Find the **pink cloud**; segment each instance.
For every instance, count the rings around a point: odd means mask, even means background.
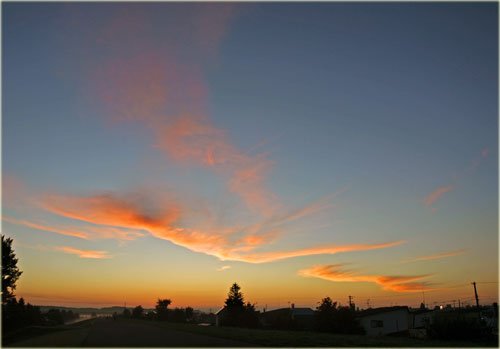
[[[417,257],[408,261],[409,262],[420,261],[424,261],[440,259],[456,256],[465,253],[465,249],[461,249],[459,250],[447,251],[435,254]]]
[[[117,58],[103,65],[94,78],[96,85],[93,89],[110,112],[114,120],[127,120],[141,123],[151,131],[155,147],[165,152],[169,159],[179,162],[187,162],[206,167],[227,178],[229,190],[239,196],[249,208],[263,214],[268,214],[278,207],[277,199],[265,185],[266,178],[273,163],[263,154],[250,156],[232,144],[226,132],[213,124],[206,113],[206,88],[201,74],[198,70],[177,62],[174,58],[153,52],[142,54],[127,58]]]
[[[488,157],[489,153],[489,149],[486,147],[481,150],[480,155],[473,159],[472,164],[458,174],[453,174],[453,182],[455,183],[462,179],[464,176],[469,175],[475,171],[480,165],[483,160]],[[437,211],[436,207],[431,207],[434,203],[438,201],[443,195],[455,189],[455,185],[448,185],[439,187],[425,197],[424,201],[424,205],[431,208],[433,213]]]
[[[487,157],[489,153],[489,149],[488,148],[484,148],[481,150],[481,154],[482,158],[486,158]]]
[[[280,206],[278,199],[267,187],[265,183],[272,164],[265,154],[251,156],[233,144],[226,132],[211,121],[207,109],[207,91],[202,64],[195,59],[184,59],[187,41],[191,51],[198,52],[195,56],[190,52],[191,57],[201,57],[214,56],[220,42],[227,32],[229,24],[237,11],[237,7],[232,4],[202,4],[184,13],[184,30],[173,28],[179,35],[166,38],[160,46],[151,40],[149,33],[151,26],[145,13],[136,13],[127,8],[119,12],[100,29],[97,40],[107,58],[97,65],[88,67],[91,83],[88,87],[93,99],[100,100],[114,121],[135,121],[150,130],[154,145],[175,161],[187,162],[206,167],[226,178],[229,191],[239,196],[250,209],[260,214],[269,215]],[[135,46],[136,42],[141,49],[123,51],[118,48]]]
[[[54,248],[55,249],[59,251],[61,251],[65,253],[78,255],[80,258],[97,259],[107,259],[112,257],[105,251],[87,250],[83,250],[67,246],[59,246]]]
[[[428,194],[424,200],[424,204],[429,207],[431,206],[441,198],[444,194],[453,190],[455,186],[451,185],[446,185],[448,186],[443,186],[439,187],[435,190],[429,194]]]
[[[335,282],[366,282],[378,284],[385,290],[399,292],[418,292],[431,289],[429,284],[424,282],[414,282],[429,277],[430,275],[397,276],[371,275],[363,275],[350,270],[345,270],[341,268],[345,265],[339,264],[335,264],[333,265],[319,265],[300,270],[298,274],[305,277],[313,277]]]

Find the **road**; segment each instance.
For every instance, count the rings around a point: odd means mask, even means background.
[[[243,342],[191,333],[174,330],[158,326],[154,322],[127,320],[116,320],[101,318],[95,320],[91,326],[84,328],[77,328],[70,330],[40,336],[14,343],[10,346],[21,347],[72,347],[175,347],[250,347],[254,345]]]
[[[143,347],[204,347],[208,346],[213,347],[233,347],[250,346],[249,344],[231,340],[178,331],[156,326],[152,323],[140,321],[125,321],[106,319],[97,319],[91,328],[86,339],[84,341],[83,346],[98,347],[106,347],[111,346],[128,347],[132,346]]]

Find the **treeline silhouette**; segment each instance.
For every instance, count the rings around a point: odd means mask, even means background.
[[[321,332],[325,332],[347,334],[363,334],[364,330],[360,325],[356,319],[356,313],[354,303],[350,306],[338,306],[337,302],[332,301],[331,297],[323,298],[315,311],[314,324],[315,329]]]
[[[41,312],[39,307],[34,306],[29,303],[26,304],[23,298],[20,298],[18,302],[15,298],[11,298],[2,309],[3,317],[3,329],[7,331],[13,329],[20,328],[32,325],[60,325],[79,318],[79,314],[68,311],[56,309],[51,309],[44,313]]]
[[[255,310],[255,304],[245,301],[239,285],[235,282],[230,288],[224,307],[219,313],[220,321],[219,325],[224,326],[255,328],[269,328],[287,330],[299,330],[306,329],[324,332],[348,334],[362,334],[364,331],[355,318],[355,311],[354,306],[348,307],[341,307],[329,297],[322,299],[314,312],[314,316],[310,319],[301,319],[299,314],[294,315],[295,308],[283,309],[266,314]],[[266,325],[258,318],[266,317]],[[272,314],[272,316],[265,316]]]
[[[498,344],[498,327],[494,328],[493,326],[487,324],[486,320],[483,316],[479,316],[479,314],[484,315],[488,310],[484,306],[481,313],[471,312],[471,308],[460,309],[448,312],[441,312],[439,316],[435,316],[433,323],[429,325],[429,335],[431,338],[445,340],[483,340],[490,341],[495,340]],[[498,320],[498,304],[493,302],[493,316]]]
[[[68,311],[56,309],[51,309],[46,312],[41,312],[40,308],[25,302],[24,298],[16,299],[14,292],[16,287],[16,283],[22,273],[17,266],[18,259],[16,257],[12,245],[13,240],[2,235],[1,237],[2,249],[2,329],[4,332],[35,325],[59,325],[72,320],[79,318],[79,314]]]
[[[168,307],[173,302],[169,299],[158,299],[154,310],[152,311],[145,312],[144,308],[140,305],[137,306],[130,311],[129,309],[125,308],[121,314],[115,312],[112,317],[115,319],[119,317],[126,318],[143,319],[155,321],[166,321],[182,323],[192,322],[194,318],[194,310],[192,307],[168,309]]]
[[[243,295],[240,290],[241,289],[238,284],[234,283],[230,288],[227,299],[225,301],[225,308],[226,314],[221,319],[220,325],[227,326],[232,326],[254,328],[259,327],[260,323],[259,322],[258,313],[255,309],[255,305],[249,302],[245,303]]]

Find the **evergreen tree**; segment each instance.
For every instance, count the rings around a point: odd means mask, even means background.
[[[234,283],[230,288],[227,299],[226,298],[225,305],[229,310],[234,309],[243,309],[244,303],[243,295],[240,291],[240,286],[236,283]]]
[[[16,283],[18,279],[22,273],[17,266],[18,260],[12,247],[13,238],[7,238],[3,235],[1,235],[2,249],[2,305],[6,305],[8,301],[14,298],[15,299],[14,291],[16,287]]]
[[[251,327],[258,327],[258,318],[257,313],[253,304],[249,303],[245,304],[243,295],[240,290],[241,290],[240,286],[235,282],[230,288],[227,299],[225,301],[226,314],[222,320],[222,324],[228,326]]]

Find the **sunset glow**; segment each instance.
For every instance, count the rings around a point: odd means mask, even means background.
[[[351,294],[360,305],[371,299],[380,306],[400,302],[419,307],[423,291],[430,306],[452,299],[473,302],[472,281],[476,281],[484,303],[498,302],[498,77],[498,36],[490,33],[498,18],[485,6],[461,5],[435,12],[432,4],[412,4],[304,3],[24,3],[3,4],[3,121],[2,232],[11,238],[23,273],[15,293],[38,305],[107,306],[126,304],[151,307],[158,298],[172,298],[174,307],[188,306],[215,311],[222,307],[229,286],[238,281],[246,298],[260,309],[295,304],[314,308],[326,295],[344,304]]]

